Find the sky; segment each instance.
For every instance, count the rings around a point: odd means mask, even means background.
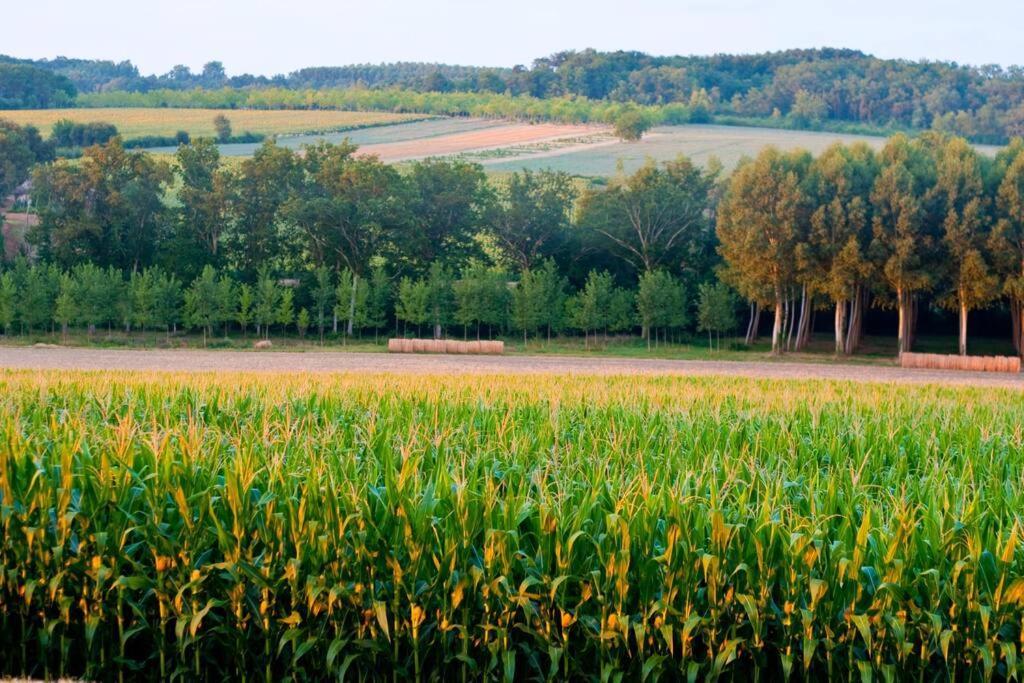
[[[0,53],[33,58],[64,56],[133,61],[144,74],[165,72],[178,63],[197,70],[208,60],[222,60],[229,74],[249,73],[271,75],[307,66],[404,61],[419,61],[488,66],[529,65],[533,59],[566,49],[637,50],[657,55],[761,52],[798,47],[849,47],[887,58],[946,60],[969,64],[1024,64],[1024,44],[1019,37],[1024,20],[1024,3],[1020,0],[646,0],[518,0],[499,3],[486,0],[296,0],[273,2],[266,0],[5,0],[0,20],[3,26]]]

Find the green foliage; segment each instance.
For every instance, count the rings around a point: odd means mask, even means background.
[[[571,325],[585,334],[607,329],[613,320],[613,299],[615,291],[612,276],[606,271],[599,272],[591,271],[588,275],[584,288],[578,293],[568,299],[567,307]]]
[[[507,319],[510,299],[507,274],[502,270],[489,267],[481,261],[472,260],[463,271],[461,278],[453,283],[453,289],[455,304],[454,321],[466,327],[475,326],[478,339],[481,326],[487,326],[489,330],[503,326]]]
[[[282,318],[288,313],[284,308],[285,302],[284,292],[276,279],[271,276],[269,268],[264,266],[260,269],[254,290],[253,317],[255,322],[262,331],[265,338],[269,338],[269,332],[272,325],[280,323],[287,324]],[[290,295],[287,303],[292,304]]]
[[[0,327],[5,335],[9,335],[15,320],[17,288],[15,284],[14,275],[10,272],[4,272],[0,274]]]
[[[224,114],[218,114],[214,119],[213,123],[217,138],[222,143],[229,141],[232,136],[232,128],[229,120]]]
[[[632,142],[639,141],[643,135],[651,126],[651,122],[640,110],[634,109],[630,109],[618,115],[614,122],[613,129],[615,136],[625,142]]]
[[[52,125],[51,140],[59,148],[82,148],[94,145],[102,145],[107,143],[118,134],[117,128],[113,124],[100,122],[77,123],[67,119],[61,119]]]
[[[430,320],[430,289],[428,283],[422,279],[414,280],[408,277],[403,277],[399,283],[395,312],[398,320],[418,327]]]
[[[308,310],[305,308],[301,308],[297,314],[295,323],[296,325],[296,329],[300,337],[304,339],[310,326],[310,316]]]
[[[215,326],[224,321],[226,312],[222,298],[223,288],[218,280],[216,271],[213,267],[208,265],[186,291],[184,296],[185,320],[189,326],[203,329],[204,344]]]
[[[254,321],[255,296],[252,287],[246,283],[242,283],[239,287],[238,294],[238,305],[236,310],[234,319],[241,327],[243,334],[246,332],[247,326]]]
[[[683,156],[659,166],[650,161],[630,176],[616,178],[608,189],[591,189],[582,196],[579,212],[579,223],[584,229],[595,233],[603,247],[620,258],[639,274],[681,262],[683,271],[692,276],[706,269],[712,229],[707,210],[717,175],[716,171],[701,169]]]
[[[35,201],[39,209],[39,224],[29,232],[29,240],[38,248],[41,257],[66,267],[88,261],[104,267],[110,266],[126,272],[153,264],[164,236],[163,199],[172,176],[168,165],[147,154],[125,151],[117,137],[106,145],[90,147],[80,162],[59,161],[52,165],[38,167],[33,175]]]
[[[66,107],[72,104],[77,93],[76,89],[69,79],[63,76],[29,64],[0,63],[0,109],[40,109]]]
[[[21,184],[30,177],[30,172],[34,164],[51,160],[54,152],[51,144],[43,141],[37,129],[31,126],[22,127],[0,118],[0,203]]]
[[[709,333],[709,343],[713,332],[720,339],[721,334],[733,331],[737,326],[736,308],[737,304],[734,294],[726,284],[721,282],[701,284],[698,290],[697,314],[698,328]]]
[[[664,270],[656,270],[644,273],[640,276],[636,297],[636,305],[640,323],[648,334],[648,341],[657,330],[680,329],[686,325],[688,320],[687,302],[685,292],[685,285]]]

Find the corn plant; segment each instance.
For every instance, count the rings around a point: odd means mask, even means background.
[[[537,680],[1020,680],[1024,630],[1024,400],[1011,390],[711,378],[340,376],[0,372],[0,643],[0,674],[30,677],[76,676],[97,680],[226,678],[242,680],[322,679],[414,681]]]

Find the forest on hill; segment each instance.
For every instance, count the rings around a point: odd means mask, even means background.
[[[62,58],[32,61],[0,56],[0,105],[9,108],[61,105],[59,101],[47,105],[25,94],[24,80],[34,72],[41,79],[66,79],[48,86],[66,93],[68,83],[79,93],[150,93],[160,91],[275,88],[288,90],[363,89],[394,89],[424,93],[474,93],[538,99],[570,98],[653,107],[685,106],[690,122],[716,118],[730,122],[813,129],[841,127],[882,131],[935,129],[966,137],[977,142],[1001,143],[1024,132],[1024,68],[992,65],[975,66],[946,62],[881,59],[856,50],[823,48],[743,55],[655,56],[633,51],[563,51],[510,69],[422,63],[365,64],[336,67],[313,67],[271,77],[246,74],[229,77],[222,62],[210,61],[197,73],[182,64],[161,75],[143,75],[133,63]]]

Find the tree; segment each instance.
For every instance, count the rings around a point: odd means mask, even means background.
[[[67,267],[88,261],[102,266],[111,266],[123,271],[132,271],[153,263],[166,235],[166,208],[162,202],[172,177],[169,165],[143,152],[127,152],[117,137],[107,144],[88,148],[79,164],[65,161],[37,168],[34,175],[33,200],[39,211],[39,224],[29,232],[28,238],[39,250],[40,257]]]
[[[254,308],[255,304],[254,293],[252,287],[246,283],[242,283],[238,288],[237,307],[234,317],[235,322],[238,323],[244,336],[246,333],[248,325],[254,321]]]
[[[1002,293],[1009,299],[1014,347],[1020,356],[1024,357],[1024,140],[1017,140],[1001,153],[996,162],[1001,162],[1006,166],[1000,177],[996,198],[996,222],[988,246],[997,273],[1001,280]]]
[[[0,118],[0,203],[22,183],[29,178],[33,164],[53,160],[53,145],[43,141],[37,129],[31,126],[20,126]]]
[[[253,157],[240,162],[234,179],[230,217],[221,236],[220,244],[224,251],[224,259],[244,282],[254,282],[261,268],[270,264],[287,252],[282,243],[279,221],[281,208],[292,194],[293,188],[299,181],[299,169],[297,157],[291,150],[276,146],[271,140],[258,147]]]
[[[367,304],[369,296],[369,282],[354,275],[352,271],[346,268],[339,273],[338,283],[334,296],[335,303],[334,317],[347,320],[345,336],[352,336],[357,328],[362,328],[367,318]]]
[[[427,159],[412,163],[406,175],[406,189],[404,203],[407,216],[400,229],[393,233],[390,246],[395,261],[412,271],[422,273],[428,271],[434,262],[458,264],[479,251],[474,237],[481,227],[488,200],[487,179],[480,165],[457,160]]]
[[[144,333],[146,328],[154,324],[154,314],[157,303],[155,295],[160,274],[159,270],[151,267],[143,271],[135,271],[130,275],[128,283],[128,311],[127,322],[130,326],[140,328]]]
[[[69,327],[79,319],[77,300],[78,293],[75,278],[70,274],[65,273],[61,275],[59,293],[55,302],[54,313],[54,322],[60,325],[61,329],[62,341],[66,342]]]
[[[805,206],[806,198],[801,186],[810,160],[806,152],[783,153],[772,147],[762,151],[756,159],[740,166],[734,174],[718,210],[717,232],[720,242],[719,251],[725,263],[724,277],[749,300],[774,307],[772,352],[781,353],[784,321],[787,317],[784,310],[791,298],[789,291],[795,282],[797,244],[804,239],[806,216]]]
[[[497,187],[495,200],[487,206],[486,231],[494,240],[505,257],[520,269],[530,270],[540,259],[552,256],[564,243],[566,233],[569,229],[572,205],[577,193],[571,177],[566,173],[548,171],[534,172],[526,170],[513,174]]]
[[[12,272],[4,272],[0,274],[0,327],[5,335],[9,335],[15,319],[15,302],[17,295],[17,290]]]
[[[220,320],[224,327],[224,336],[227,337],[230,323],[235,318],[235,314],[238,309],[237,300],[237,294],[238,290],[234,281],[228,274],[224,273],[218,280],[217,287],[217,300],[219,307],[218,315]]]
[[[712,251],[712,228],[709,219],[710,197],[715,181],[714,173],[703,171],[684,157],[658,167],[651,161],[630,176],[614,180],[608,190],[589,190],[581,199],[579,223],[584,229],[593,231],[602,237],[610,250],[639,273],[665,268],[672,272],[691,276],[703,269]]]
[[[359,290],[359,282],[369,276],[370,260],[381,251],[387,239],[396,233],[406,220],[403,181],[394,168],[382,163],[374,157],[354,157],[355,146],[345,143],[338,145],[320,143],[306,148],[303,164],[303,180],[285,207],[285,213],[300,230],[304,238],[306,248],[316,264],[348,269],[356,286],[349,288],[347,305],[350,312],[354,307],[353,298]],[[353,335],[353,315],[346,315],[348,322],[346,334]]]
[[[430,289],[425,279],[413,280],[408,277],[403,277],[399,283],[396,307],[396,316],[399,320],[417,327],[417,336],[419,336],[419,327],[430,319]]]
[[[72,271],[75,309],[77,313],[77,322],[86,325],[89,337],[93,336],[97,327],[102,324],[109,324],[114,320],[122,294],[123,278],[118,270],[111,268],[104,270],[91,263],[77,265]]]
[[[222,143],[226,143],[229,142],[232,136],[232,127],[228,118],[224,114],[219,114],[213,119],[213,124],[216,134],[217,140]]]
[[[917,295],[930,289],[934,283],[929,261],[935,244],[935,235],[928,229],[927,192],[935,183],[935,161],[919,141],[912,142],[904,136],[898,135],[890,139],[880,154],[881,168],[871,194],[873,236],[870,248],[871,257],[882,277],[894,294],[898,313],[898,353],[911,350],[914,327],[914,303]]]
[[[511,304],[511,321],[514,329],[522,331],[524,346],[527,342],[528,335],[536,332],[541,326],[545,318],[546,295],[540,275],[529,269],[524,269],[520,274],[519,281],[512,291]]]
[[[391,282],[384,267],[378,266],[372,269],[369,291],[369,296],[367,300],[367,310],[366,325],[374,328],[375,342],[379,330],[388,324],[389,308],[391,304],[392,290]]]
[[[185,292],[184,300],[186,325],[201,328],[203,332],[203,343],[205,348],[209,336],[216,325],[222,321],[222,312],[221,287],[218,282],[216,270],[211,266],[207,265]]]
[[[177,164],[176,173],[182,182],[176,195],[181,206],[178,210],[178,229],[182,239],[195,248],[187,249],[183,259],[191,263],[181,263],[179,267],[191,267],[197,270],[207,264],[216,265],[220,264],[222,234],[228,221],[234,181],[232,173],[222,167],[219,150],[211,139],[198,139],[190,144],[180,146],[177,153]]]
[[[571,325],[585,334],[585,346],[589,349],[590,337],[590,332],[594,332],[596,338],[597,332],[607,328],[612,321],[611,315],[614,292],[614,287],[611,275],[606,271],[601,272],[591,271],[588,275],[584,288],[568,300],[567,306]]]
[[[301,308],[296,317],[296,328],[300,338],[304,340],[310,325],[310,316],[308,310],[305,308]]]
[[[987,304],[997,296],[998,280],[986,260],[982,250],[988,237],[990,220],[985,203],[982,161],[977,151],[961,138],[950,138],[939,149],[935,190],[943,228],[942,240],[947,254],[946,265],[949,290],[939,301],[946,307],[959,312],[959,354],[967,354],[967,326],[969,311]]]
[[[634,328],[636,319],[636,301],[634,292],[623,287],[617,287],[613,289],[609,304],[607,330],[620,333],[627,332]]]
[[[46,329],[53,324],[53,311],[60,284],[60,270],[53,265],[37,264],[29,266],[25,260],[19,258],[14,273],[19,292],[15,305],[17,316],[23,329],[29,331]]]
[[[295,318],[294,303],[294,291],[290,287],[282,289],[277,307],[274,316],[273,322],[281,325],[283,330],[287,331],[287,327],[292,324]]]
[[[433,339],[442,339],[444,328],[451,320],[454,307],[454,297],[451,271],[439,262],[434,261],[430,266],[426,280],[428,320],[433,326]]]
[[[686,318],[685,293],[683,284],[664,270],[656,270],[644,273],[640,276],[636,298],[637,311],[642,328],[647,331],[647,345],[649,349],[652,344],[652,337],[657,341],[657,330],[684,326]]]
[[[635,108],[630,108],[623,112],[615,119],[613,127],[615,136],[625,142],[632,142],[639,141],[643,135],[651,126],[650,120],[645,116],[643,112]]]
[[[828,115],[828,106],[824,99],[820,96],[802,89],[797,91],[792,105],[789,112],[789,118],[799,128],[817,127]]]
[[[552,334],[559,332],[563,329],[565,321],[568,280],[559,272],[556,263],[551,259],[547,259],[535,273],[543,304],[539,325],[546,329],[549,342]]]
[[[853,354],[859,340],[872,266],[868,253],[871,236],[871,192],[878,175],[878,163],[875,153],[862,142],[848,147],[838,143],[829,148],[812,163],[809,173],[808,190],[816,207],[811,215],[811,227],[808,241],[798,246],[798,255],[806,272],[812,292],[827,295],[835,305],[835,354]]]
[[[480,339],[480,325],[486,325],[493,331],[494,326],[503,326],[506,320],[509,303],[509,294],[506,274],[499,269],[490,268],[478,260],[471,260],[469,264],[463,271],[461,279],[453,283],[455,306],[454,320],[463,325],[465,337],[466,326],[475,325],[477,339]]]
[[[154,326],[162,327],[168,335],[173,331],[181,320],[183,295],[181,282],[173,274],[161,273],[155,279],[153,285],[153,293],[154,305],[152,313],[152,321]]]
[[[253,318],[256,324],[258,333],[262,332],[265,339],[269,337],[270,326],[280,322],[284,296],[278,282],[272,278],[268,267],[264,266],[259,270],[254,292]]]
[[[71,80],[65,76],[30,64],[2,63],[0,67],[0,107],[10,109],[43,109],[73,106],[77,90]]]
[[[332,311],[335,299],[335,291],[330,270],[325,266],[319,266],[314,273],[314,284],[312,293],[313,297],[314,311],[313,320],[316,325],[319,335],[321,344],[323,343],[325,329],[327,325],[329,315]]]
[[[698,326],[701,331],[707,331],[709,336],[709,349],[711,345],[712,333],[716,335],[719,351],[721,334],[735,329],[737,325],[735,297],[730,288],[724,283],[702,283],[698,289]]]

